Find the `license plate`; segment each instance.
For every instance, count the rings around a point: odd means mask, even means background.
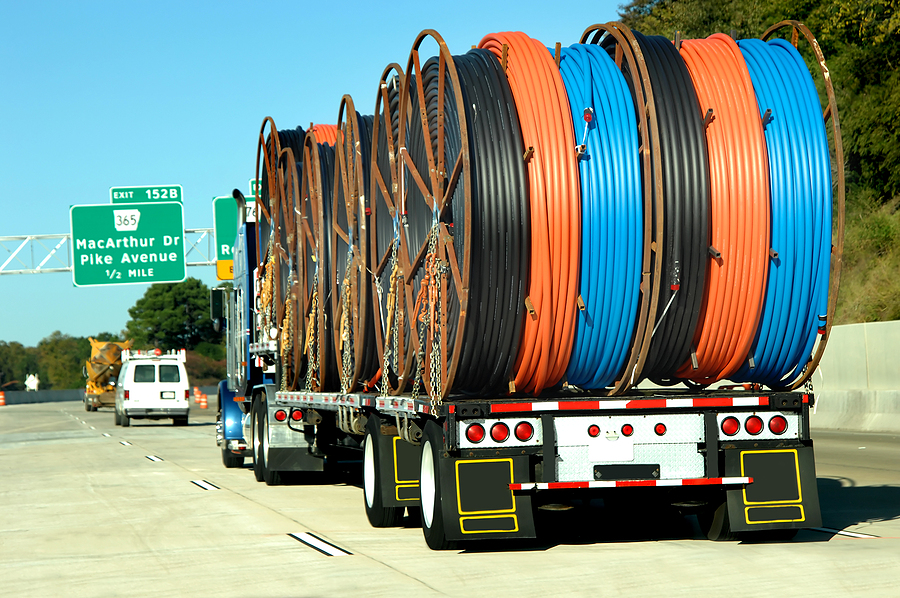
[[[161,398],[164,399],[175,399],[175,392],[173,391],[162,391],[161,394]]]

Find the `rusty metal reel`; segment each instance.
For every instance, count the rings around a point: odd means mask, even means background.
[[[403,268],[407,305],[413,306],[410,321],[415,331],[410,337],[417,356],[412,391],[416,396],[420,378],[433,403],[439,404],[451,391],[459,359],[468,304],[471,204],[471,179],[468,138],[462,92],[453,58],[444,40],[435,30],[425,30],[415,39],[401,88],[400,123],[409,122],[409,128],[401,127],[399,132],[398,175],[402,226],[400,260]],[[418,51],[425,39],[431,39],[439,48],[438,54],[422,65]],[[463,232],[455,237],[453,228],[454,220],[460,220]]]
[[[662,246],[664,226],[663,182],[660,153],[657,112],[649,74],[644,57],[630,29],[619,21],[589,26],[582,34],[580,42],[600,45],[605,49],[623,74],[632,92],[635,106],[645,108],[637,110],[638,127],[643,193],[644,224],[643,228],[644,240],[638,317],[626,365],[608,394],[613,395],[621,394],[641,379],[641,371],[648,355],[660,294],[659,289],[662,279],[662,259],[658,259],[657,248]]]
[[[798,372],[793,380],[786,383],[784,389],[794,390],[807,383],[821,360],[832,328],[840,284],[844,238],[845,194],[845,163],[839,115],[832,79],[820,46],[810,30],[800,21],[786,20],[775,24],[767,29],[760,38],[765,41],[777,33],[783,33],[790,29],[790,42],[797,49],[801,36],[811,45],[812,55],[817,67],[810,70],[814,78],[816,72],[820,73],[825,93],[823,116],[826,126],[831,123],[830,154],[832,169],[837,175],[834,185],[833,203],[837,205],[833,207],[832,246],[830,265],[830,282],[826,320],[824,332],[820,334],[810,361]]]
[[[275,249],[277,244],[283,250],[278,233],[281,210],[281,196],[282,186],[279,180],[278,168],[281,152],[281,145],[274,119],[267,117],[263,120],[258,139],[256,173],[261,187],[256,199],[256,214],[258,272],[260,279],[260,290],[257,300],[257,308],[259,316],[260,341],[273,341],[277,339],[277,327],[283,315],[279,313],[284,304],[275,298],[276,281],[281,278],[280,268],[287,255]]]
[[[372,117],[361,116],[356,110],[352,98],[346,94],[341,101],[336,136],[332,204],[331,242],[334,259],[331,260],[330,274],[332,282],[331,307],[334,318],[332,330],[340,374],[340,386],[343,393],[355,390],[361,378],[366,382],[376,374],[378,367],[373,321],[369,314],[371,303],[372,286],[368,278],[369,248],[367,229],[367,216],[369,199],[366,192],[370,183]]]
[[[401,128],[400,111],[402,81],[405,77],[401,66],[393,62],[384,69],[377,93],[372,135],[369,201],[371,212],[368,218],[369,247],[371,260],[369,266],[372,279],[372,315],[380,376],[381,394],[400,394],[406,390],[415,361],[411,345],[411,338],[408,314],[412,308],[407,304],[403,281],[405,277],[402,263],[399,258],[401,239],[404,233],[400,211],[401,202],[398,160],[400,129],[408,126],[408,112]]]

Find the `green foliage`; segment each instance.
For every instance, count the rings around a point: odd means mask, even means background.
[[[224,359],[217,360],[201,354],[195,351],[188,351],[185,365],[191,386],[211,386],[216,385],[226,377],[226,364]]]
[[[225,353],[226,349],[224,345],[220,344],[215,344],[207,342],[199,342],[194,349],[195,352],[216,361],[225,359]]]
[[[43,381],[45,376],[40,368],[37,348],[25,347],[20,343],[0,341],[0,390],[25,390],[24,382],[28,374],[37,373]]]
[[[84,364],[90,357],[90,343],[85,337],[73,337],[56,331],[38,343],[37,349],[42,372],[41,379],[41,389],[73,389],[83,387],[85,382],[82,372]]]
[[[155,284],[149,287],[145,294],[129,311],[131,318],[126,325],[126,331],[129,337],[133,339],[135,348],[192,349],[202,342],[217,344],[221,342],[221,334],[214,331],[209,315],[209,289],[203,282],[194,278],[189,278],[183,282],[175,284]]]

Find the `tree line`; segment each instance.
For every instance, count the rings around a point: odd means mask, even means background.
[[[215,331],[209,315],[209,289],[201,280],[189,278],[180,283],[151,285],[142,297],[128,310],[130,319],[121,333],[101,332],[93,336],[96,340],[121,341],[132,339],[134,349],[183,349],[188,349],[188,372],[193,384],[205,384],[224,377],[224,350],[222,333]],[[20,343],[0,340],[0,390],[24,390],[24,383],[28,374],[38,374],[42,389],[71,389],[84,387],[83,367],[90,357],[91,347],[87,337],[76,337],[56,331],[40,341],[36,347],[25,347]]]

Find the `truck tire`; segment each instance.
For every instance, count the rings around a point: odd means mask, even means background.
[[[373,416],[368,419],[363,447],[363,476],[364,502],[367,518],[372,526],[378,528],[397,526],[401,524],[403,515],[403,507],[387,507],[383,505],[382,495],[381,448],[379,444],[381,421],[379,417]]]
[[[259,432],[259,409],[260,401],[253,401],[251,408],[251,437],[253,460],[253,465],[254,475],[257,482],[263,482],[263,471],[264,463],[262,462],[260,437]]]
[[[222,458],[223,464],[225,468],[239,468],[243,467],[244,461],[244,456],[240,455],[237,455],[226,449],[222,449]]]
[[[125,412],[122,412],[120,416],[120,421],[122,426],[125,427],[129,427],[130,425],[130,419]]]
[[[707,538],[712,541],[732,541],[738,538],[731,530],[726,501],[723,499],[719,501],[714,501],[709,504],[707,508],[697,514],[698,522],[702,531]]]
[[[260,423],[260,428],[259,432],[260,438],[260,452],[262,464],[261,468],[264,483],[269,486],[281,484],[281,477],[280,472],[272,470],[268,467],[268,451],[269,447],[268,436],[268,409],[266,403],[260,402],[260,412],[258,420]]]
[[[422,445],[422,453],[420,475],[421,509],[422,529],[426,544],[433,550],[455,549],[455,543],[447,540],[441,502],[440,454],[443,449],[443,438],[441,428],[432,421],[428,421],[426,425]]]
[[[84,401],[84,405],[85,411],[90,412],[92,411],[91,405],[87,398],[85,398]]]
[[[177,417],[173,418],[173,426],[187,426],[188,424],[188,416],[180,416],[182,417]]]

